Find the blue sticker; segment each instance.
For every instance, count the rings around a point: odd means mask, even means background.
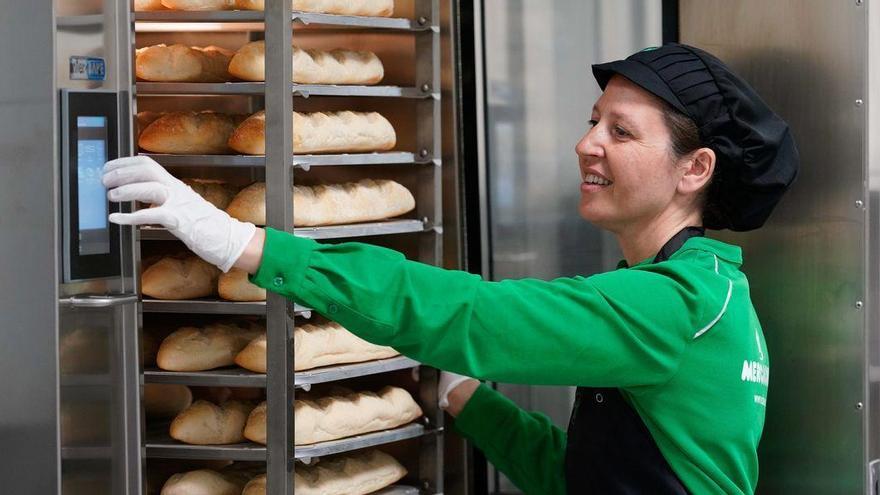
[[[71,56],[69,60],[70,64],[70,80],[83,80],[102,81],[106,79],[106,64],[103,58],[80,56]]]

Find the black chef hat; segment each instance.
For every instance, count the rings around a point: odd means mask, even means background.
[[[613,75],[619,74],[665,101],[694,121],[698,127],[702,142],[717,153],[716,177],[709,192],[710,200],[715,206],[704,212],[704,224],[707,228],[746,231],[761,227],[797,175],[799,158],[797,150],[787,124],[768,107],[750,86],[718,59],[705,51],[686,45],[671,43],[661,47],[645,49],[622,60],[592,66],[593,74],[603,91]]]

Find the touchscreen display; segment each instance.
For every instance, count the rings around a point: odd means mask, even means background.
[[[103,116],[77,116],[77,173],[79,240],[79,255],[105,254],[110,252],[110,242],[108,224],[108,202],[105,189],[101,181],[101,171],[108,157],[108,141],[107,118]]]

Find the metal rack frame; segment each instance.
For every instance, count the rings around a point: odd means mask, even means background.
[[[266,156],[221,155],[199,156],[148,154],[166,167],[189,166],[264,168],[266,183],[266,217],[268,227],[315,239],[334,239],[397,234],[417,234],[419,260],[439,266],[443,261],[441,91],[440,0],[416,0],[414,19],[382,18],[292,12],[290,2],[266,2],[266,12],[135,12],[135,23],[240,23],[242,30],[265,29],[266,55],[266,83],[135,83],[136,95],[244,95],[264,98],[266,114]],[[292,330],[295,316],[311,317],[311,310],[294,304],[278,294],[268,293],[266,302],[248,303],[213,300],[175,301],[145,300],[140,304],[142,313],[176,313],[265,315],[267,331],[267,374],[252,373],[236,368],[193,373],[170,372],[153,369],[143,370],[143,383],[175,383],[202,386],[266,387],[267,397],[267,445],[197,446],[180,444],[158,430],[147,433],[144,452],[149,457],[250,460],[267,462],[267,493],[292,494],[294,463],[312,458],[420,437],[419,487],[390,487],[381,494],[443,493],[443,414],[436,405],[437,370],[422,367],[420,372],[419,399],[425,412],[423,424],[416,423],[393,429],[310,446],[294,447],[293,403],[296,390],[327,382],[418,367],[419,363],[403,357],[317,369],[293,374]],[[416,218],[329,227],[293,228],[292,184],[297,171],[307,171],[314,166],[358,166],[363,165],[421,166]],[[295,101],[312,96],[401,98],[413,100],[416,110],[416,148],[410,152],[321,155],[294,155],[290,139]],[[315,29],[400,30],[413,33],[416,51],[414,87],[313,85],[291,84],[293,38],[299,29]],[[167,231],[142,227],[138,233],[139,241],[173,240]]]

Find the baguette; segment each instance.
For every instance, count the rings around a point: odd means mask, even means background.
[[[233,365],[235,356],[251,341],[265,331],[265,327],[252,323],[242,326],[226,323],[213,323],[200,328],[194,327],[183,327],[166,337],[161,344],[157,357],[157,365],[162,369],[170,371],[203,371]]]
[[[167,114],[163,112],[143,111],[137,113],[136,118],[136,136],[137,140],[145,129],[156,120]]]
[[[218,292],[221,298],[232,301],[265,301],[267,297],[266,290],[250,282],[248,278],[248,273],[242,269],[233,268],[228,272],[220,275],[218,283]]]
[[[247,480],[237,473],[222,473],[207,469],[202,469],[181,473],[174,474],[167,480],[162,489],[160,495],[240,495]]]
[[[294,112],[292,137],[294,152],[299,154],[318,153],[339,153],[385,151],[392,149],[396,144],[396,133],[390,122],[377,112],[363,112],[340,111],[336,112],[320,112],[306,113]],[[238,152],[250,155],[265,155],[265,111],[260,111],[247,118],[234,131],[228,141],[229,147]]]
[[[168,46],[163,44],[138,49],[136,53],[136,74],[138,78],[145,81],[164,82],[224,82],[230,80],[227,68],[235,52],[214,46],[202,47],[191,47],[179,44]]]
[[[307,186],[294,186],[293,197],[294,227],[346,224],[382,220],[404,214],[415,209],[415,199],[407,188],[394,181],[364,179],[357,182],[331,185]],[[260,225],[265,225],[265,183],[256,183],[241,190],[230,203],[226,211],[234,218]]]
[[[237,125],[242,121],[242,116],[228,115],[209,111],[199,112],[190,111],[169,113],[158,118],[143,130],[137,144],[146,151],[157,153],[184,154],[223,154],[229,152],[228,142]]]
[[[396,427],[409,423],[422,416],[422,411],[407,391],[397,387],[385,387],[377,393],[365,392],[357,393],[342,389],[334,394],[314,400],[296,399],[294,407],[295,445],[305,445],[333,440]],[[258,443],[266,444],[266,402],[253,409],[248,418],[245,434],[246,438]]]
[[[169,9],[177,10],[190,11],[229,10],[235,8],[235,0],[162,0],[162,5]]]
[[[156,11],[165,9],[160,0],[134,0],[134,12]]]
[[[143,405],[146,418],[172,418],[190,406],[193,400],[192,391],[186,385],[166,384],[158,384],[146,383],[143,389]]]
[[[189,186],[204,199],[219,209],[226,209],[237,192],[235,188],[230,186],[219,180],[201,179],[192,179],[190,178],[181,180]]]
[[[376,345],[361,339],[334,322],[330,322],[323,324],[308,324],[294,327],[294,371],[303,371],[318,367],[339,364],[354,363],[389,358],[400,354],[390,347]],[[266,335],[262,334],[250,342],[235,358],[235,363],[244,368],[256,372],[265,373],[267,368],[266,361]]]
[[[381,60],[373,53],[368,51],[357,51],[338,49],[328,51],[293,47],[293,72],[292,79],[294,83],[309,84],[359,84],[366,85],[379,83],[385,74]],[[265,81],[265,41],[254,41],[243,46],[232,58],[228,66],[229,74],[245,81]]]
[[[243,432],[249,412],[255,407],[251,403],[233,400],[227,401],[219,405],[203,400],[198,400],[175,417],[170,426],[170,437],[185,443],[197,445],[219,445],[237,443],[244,441]]]
[[[182,257],[167,256],[152,265],[143,272],[141,281],[142,291],[145,295],[159,299],[190,299],[215,295],[220,270],[213,265],[193,255],[186,255]]]
[[[393,16],[394,0],[292,0],[292,9],[296,11],[345,15],[388,17]],[[243,10],[253,10],[264,11],[265,0],[235,0],[235,8]]]

